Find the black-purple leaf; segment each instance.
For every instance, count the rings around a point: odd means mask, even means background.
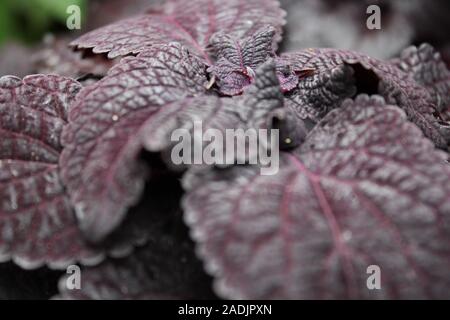
[[[309,115],[310,113],[315,114],[310,110],[316,110],[319,117],[329,110],[338,107],[343,99],[357,93],[378,94],[384,97],[389,104],[397,105],[403,109],[411,121],[421,128],[425,135],[429,138],[440,148],[447,149],[447,136],[441,132],[439,120],[436,116],[438,108],[432,95],[424,86],[416,81],[413,74],[405,72],[392,63],[379,60],[352,51],[329,49],[310,49],[283,55],[282,59],[289,63],[294,70],[311,69],[315,70],[313,75],[299,80],[299,90],[292,92],[290,98],[299,112]],[[353,77],[350,73],[348,67],[353,68]],[[351,85],[352,82],[356,88],[356,93]]]
[[[354,73],[353,69],[349,66],[345,65],[338,65],[324,72],[320,69],[312,71],[310,75],[301,78],[297,80],[297,88],[290,93],[286,93],[285,105],[292,110],[302,119],[310,119],[317,122],[331,110],[340,106],[343,101],[347,98],[353,97],[357,92],[357,88],[355,84]]]
[[[233,130],[234,139],[244,141],[255,133],[254,129],[278,129],[280,140],[276,142],[283,148],[291,148],[303,142],[307,132],[303,122],[283,107],[283,96],[280,90],[280,85],[277,77],[275,64],[273,60],[269,60],[257,69],[255,73],[256,77],[255,83],[246,89],[243,96],[232,98],[220,98],[213,96],[206,96],[187,99],[169,104],[148,119],[142,130],[142,139],[146,150],[153,152],[162,152],[163,156],[167,158],[174,145],[179,142],[171,139],[171,135],[176,129],[188,131],[192,139],[191,143],[206,146],[211,144],[217,146],[217,142],[224,148],[219,151],[222,155],[210,160],[208,164],[225,165],[222,160],[226,159],[228,165],[235,163],[247,163],[252,160],[257,160],[258,151],[247,145],[242,153],[235,153],[232,147],[233,156],[230,160],[229,148],[224,141],[215,141],[220,137],[215,136],[208,140],[203,140],[203,136],[197,136],[199,123],[203,134],[211,129],[221,131],[222,137],[226,137],[228,130]],[[258,135],[257,140],[259,151],[270,149],[274,145],[266,145]],[[181,165],[170,159],[166,159],[167,165],[173,168]],[[191,154],[191,164],[199,164],[194,162]],[[185,164],[180,167],[184,168],[189,165]]]
[[[172,102],[206,92],[204,86],[207,81],[204,68],[198,59],[190,55],[178,43],[153,47],[150,51],[141,53],[138,57],[124,58],[122,62],[111,69],[107,76],[93,86],[82,90],[70,116],[70,123],[64,131],[63,140],[65,147],[61,157],[62,178],[69,192],[82,231],[92,240],[101,240],[119,225],[123,219],[128,208],[136,203],[140,196],[147,176],[146,167],[138,160],[142,145],[140,135],[145,123],[162,107]]]
[[[442,136],[450,143],[450,120],[447,114],[450,109],[450,71],[443,61],[439,53],[434,50],[435,49],[426,43],[417,48],[413,46],[404,50],[400,58],[392,61],[402,70],[412,76],[416,82],[422,85],[428,90],[439,113],[437,117],[440,120],[437,125]]]
[[[247,94],[240,98],[220,98],[213,96],[194,96],[205,92],[201,70],[194,68],[197,60],[182,50],[177,43],[172,46],[163,46],[144,57],[145,53],[141,53],[137,58],[125,59],[124,62],[112,69],[109,76],[103,79],[92,88],[85,89],[86,94],[82,93],[71,114],[72,121],[65,131],[64,140],[66,147],[61,158],[62,175],[74,205],[81,228],[92,241],[101,240],[118,226],[126,215],[127,209],[138,201],[146,176],[147,168],[139,159],[139,155],[143,148],[156,153],[167,151],[174,143],[171,139],[171,135],[175,129],[192,129],[195,121],[203,121],[205,125],[204,130],[211,128],[222,130],[228,129],[269,127],[270,112],[283,106],[283,99],[272,60],[258,68],[258,78]],[[163,60],[170,54],[176,54],[170,64]],[[136,94],[134,99],[126,98]],[[280,127],[285,127],[282,120]]]
[[[162,14],[148,14],[124,20],[118,22],[88,33],[73,42],[72,45],[81,48],[93,48],[93,53],[108,53],[110,59],[122,55],[135,54],[144,51],[157,44],[166,44],[172,41],[180,42],[195,54],[209,60],[205,50],[212,35],[217,32],[223,32],[235,38],[244,38],[251,35],[264,26],[270,25],[277,29],[276,43],[281,40],[281,34],[285,13],[280,8],[277,0],[199,0],[195,1],[175,0],[167,0]]]
[[[280,86],[283,92],[289,92],[296,88],[298,84],[299,80],[299,75],[301,74],[296,74],[290,65],[286,63],[283,59],[276,59],[277,74],[280,84]]]
[[[44,115],[58,118],[63,121],[67,121],[67,116],[70,106],[81,87],[79,83],[71,79],[54,75],[32,75],[26,77],[22,80],[16,77],[10,76],[3,77],[0,86],[0,103],[10,106],[15,105],[19,106],[43,113]]]
[[[86,247],[77,227],[74,215],[59,178],[58,159],[62,148],[59,141],[60,134],[63,128],[69,107],[80,88],[80,84],[70,79],[56,76],[33,75],[21,79],[10,76],[0,77],[0,250],[0,262],[12,260],[23,268],[35,268],[44,264],[58,269],[76,261],[94,263],[101,259],[102,253]]]
[[[244,88],[254,81],[256,68],[275,55],[273,47],[273,41],[276,31],[273,27],[267,26],[249,37],[241,40],[232,38],[230,35],[222,33],[214,34],[210,41],[211,51],[216,60],[215,64],[208,69],[208,70],[217,81],[221,94],[233,96],[243,92]]]
[[[57,76],[34,75],[26,77],[22,80],[11,76],[0,78],[0,135],[2,139],[0,145],[0,261],[12,260],[23,268],[35,268],[45,264],[53,268],[64,268],[75,262],[90,265],[98,263],[107,255],[114,257],[122,257],[130,253],[135,245],[145,243],[153,221],[141,213],[133,214],[121,227],[118,233],[113,235],[100,245],[94,246],[86,242],[79,230],[72,205],[60,180],[58,162],[61,150],[60,135],[66,123],[65,119],[69,108],[75,99],[75,95],[81,88],[80,84],[73,80]]]
[[[188,193],[184,200],[185,218],[191,229],[208,272],[216,277],[216,293],[225,298],[271,299],[276,298],[302,299],[321,298],[449,298],[450,280],[448,273],[450,265],[450,172],[445,153],[435,150],[431,142],[425,138],[417,127],[407,121],[404,113],[398,107],[386,105],[382,98],[361,95],[355,101],[347,100],[342,107],[329,113],[313,130],[299,149],[281,155],[280,171],[274,176],[261,176],[257,166],[236,166],[232,168],[196,171],[192,170],[183,181]],[[371,264],[381,268],[381,290],[368,290],[368,268]]]
[[[416,82],[426,87],[434,99],[434,102],[439,111],[443,111],[450,107],[450,72],[445,64],[442,60],[440,54],[431,46],[427,44],[423,44],[419,47],[412,46],[403,51],[399,59],[394,59],[392,62],[396,64],[398,68],[412,76]]]
[[[236,131],[235,135],[244,138],[247,129],[270,129],[274,127],[273,118],[277,120],[277,129],[281,130],[284,141],[289,140],[289,144],[293,145],[300,142],[305,136],[305,131],[301,131],[302,128],[292,127],[293,122],[287,119],[286,111],[283,107],[283,96],[280,90],[280,85],[277,77],[275,64],[273,60],[269,60],[255,71],[255,83],[246,89],[243,96],[232,98],[219,98],[215,96],[206,96],[186,99],[166,106],[145,123],[145,127],[142,132],[145,147],[150,152],[163,152],[169,150],[178,141],[171,141],[171,135],[175,129],[184,129],[189,131],[194,138],[195,122],[201,122],[203,133],[210,129],[220,130],[224,137],[228,129],[242,129],[242,131]],[[239,160],[244,161],[255,155],[246,153],[235,155]],[[227,152],[225,144],[223,146],[223,154]],[[199,143],[208,144],[205,140]],[[298,121],[294,125],[302,125]],[[169,161],[168,166],[173,165]]]

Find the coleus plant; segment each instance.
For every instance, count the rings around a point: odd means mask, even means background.
[[[75,48],[111,58],[124,57],[112,67],[102,79],[84,86],[76,80],[56,75],[32,75],[21,79],[10,76],[0,78],[0,262],[10,261],[27,270],[43,266],[63,270],[74,262],[82,265],[83,289],[69,291],[62,276],[58,298],[128,299],[133,298],[230,298],[235,299],[450,298],[450,169],[447,152],[450,139],[450,73],[436,51],[428,45],[406,49],[399,58],[384,62],[353,51],[330,49],[306,49],[295,53],[278,54],[285,14],[276,0],[167,0],[165,4],[144,14],[92,31],[71,43]],[[270,176],[260,175],[259,165],[205,166],[174,166],[168,156],[173,146],[169,136],[177,127],[192,130],[193,121],[202,120],[209,129],[252,128],[280,129],[280,172]],[[382,269],[382,290],[368,290],[366,268],[374,264]]]

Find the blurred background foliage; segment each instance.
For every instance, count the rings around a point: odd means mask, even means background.
[[[66,11],[70,5],[79,5],[82,15],[82,22],[84,21],[83,14],[86,10],[87,0],[0,0],[0,46],[7,42],[12,41],[30,44],[40,41],[45,33],[49,31],[54,31],[63,30],[66,25],[66,21],[69,16]]]
[[[403,49],[411,45],[419,45],[424,42],[428,42],[440,52],[446,63],[450,66],[450,0],[279,0],[282,6],[287,12],[287,24],[284,29],[283,41],[280,47],[280,52],[295,51],[311,47],[321,47],[342,48],[362,52],[376,58],[387,59],[398,56]],[[166,0],[0,0],[0,76],[10,74],[21,77],[27,74],[38,73],[53,73],[75,78],[82,77],[89,73],[101,77],[116,62],[107,60],[104,55],[95,55],[89,50],[74,51],[68,45],[72,40],[89,31],[119,20],[147,12],[161,12],[161,6]],[[381,30],[368,30],[366,26],[367,6],[377,4],[381,9]],[[70,30],[65,26],[68,16],[67,9],[70,5],[78,5],[81,10],[81,30]]]

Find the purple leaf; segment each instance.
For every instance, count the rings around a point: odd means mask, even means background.
[[[361,95],[355,101],[347,100],[342,107],[329,113],[310,134],[302,146],[291,153],[282,153],[279,174],[270,176],[259,175],[258,167],[247,166],[190,172],[183,182],[188,194],[184,200],[185,217],[207,269],[216,278],[215,291],[224,298],[271,299],[360,298],[364,299],[385,298],[449,298],[450,279],[448,273],[450,262],[450,185],[450,168],[446,162],[446,154],[436,150],[414,125],[406,121],[405,115],[398,107],[385,105],[383,98]],[[381,270],[381,290],[369,290],[367,286],[367,267],[377,265]]]
[[[434,48],[427,44],[423,44],[418,48],[414,46],[404,50],[400,58],[392,61],[402,70],[411,75],[416,82],[424,86],[428,91],[433,99],[433,103],[437,108],[440,114],[438,117],[439,120],[438,125],[441,135],[445,137],[448,143],[450,140],[450,120],[446,114],[450,108],[450,72],[441,58],[440,54],[434,50]]]
[[[283,60],[290,64],[294,71],[308,69],[315,70],[313,75],[299,80],[299,90],[295,91],[287,98],[291,100],[290,105],[298,111],[301,116],[320,117],[331,109],[339,107],[343,99],[351,97],[356,93],[379,94],[385,98],[387,103],[397,105],[403,109],[411,121],[421,128],[425,135],[429,138],[440,148],[447,149],[447,135],[441,132],[439,120],[435,115],[438,110],[435,100],[428,90],[418,83],[412,74],[406,73],[390,62],[384,62],[352,51],[329,49],[309,49],[281,56]]]
[[[26,77],[22,80],[11,76],[0,78],[0,222],[0,262],[12,260],[23,268],[33,269],[45,264],[52,268],[60,269],[76,262],[87,265],[98,264],[106,254],[113,257],[122,257],[130,253],[135,245],[145,243],[148,237],[149,227],[153,222],[148,216],[141,213],[134,214],[121,227],[118,233],[113,235],[100,245],[94,246],[86,242],[79,230],[71,203],[60,180],[58,163],[61,150],[60,135],[66,123],[64,119],[69,108],[75,99],[75,95],[81,88],[80,84],[70,79],[56,76],[35,75]]]
[[[165,44],[172,41],[180,42],[195,54],[203,57],[208,60],[205,50],[212,35],[219,31],[240,39],[251,35],[264,26],[270,25],[277,29],[276,43],[281,40],[281,29],[284,24],[284,11],[280,9],[278,1],[274,0],[200,0],[196,1],[174,0],[167,0],[163,14],[147,14],[120,21],[86,34],[74,41],[72,45],[82,49],[91,47],[94,53],[108,53],[110,59],[122,55],[135,54],[144,51],[157,44]]]
[[[210,40],[210,44],[213,54],[217,62],[207,70],[217,79],[220,92],[225,95],[235,96],[242,93],[245,87],[252,83],[255,78],[255,70],[267,60],[275,55],[273,47],[273,41],[276,31],[273,27],[269,26],[258,31],[249,37],[239,41],[226,34],[219,33],[214,35]]]
[[[281,59],[276,59],[277,71],[277,75],[280,82],[280,84],[282,91],[286,93],[291,91],[295,89],[297,86],[299,82],[299,77],[294,71],[289,64],[285,63],[286,62]]]
[[[310,75],[301,78],[297,80],[298,84],[296,89],[286,95],[285,105],[296,112],[301,119],[310,119],[317,122],[331,110],[337,108],[347,98],[353,97],[357,93],[357,88],[355,84],[354,71],[350,66],[342,64],[331,68],[325,72],[319,70],[311,69]],[[298,72],[302,72],[299,68]]]
[[[146,150],[157,153],[161,152],[166,164],[172,169],[180,170],[192,165],[201,165],[192,158],[192,154],[188,155],[190,163],[174,163],[173,157],[169,159],[168,155],[176,151],[172,148],[180,142],[171,140],[171,134],[177,129],[187,130],[194,139],[193,144],[199,142],[205,149],[212,145],[217,148],[216,142],[222,144],[221,155],[201,164],[212,165],[231,165],[237,163],[246,163],[257,160],[258,152],[262,152],[261,146],[268,149],[273,145],[262,145],[266,142],[257,139],[258,150],[246,147],[243,152],[235,153],[235,148],[229,149],[228,145],[215,136],[212,141],[197,140],[196,126],[200,121],[202,133],[206,133],[209,129],[221,131],[223,137],[227,136],[227,130],[232,130],[236,140],[245,141],[248,137],[249,129],[278,129],[280,139],[279,144],[281,148],[286,149],[291,148],[303,142],[307,132],[302,120],[297,118],[283,107],[283,96],[281,92],[274,61],[270,60],[257,69],[255,73],[256,77],[255,83],[246,89],[243,96],[232,98],[220,98],[213,96],[206,96],[187,99],[167,105],[146,121],[145,126],[142,130],[143,141]],[[234,158],[229,155],[230,150]],[[226,158],[227,163],[223,163]]]
[[[392,62],[396,64],[398,68],[412,76],[416,82],[426,87],[426,89],[430,92],[439,111],[443,111],[450,107],[450,72],[445,64],[442,60],[440,54],[431,46],[427,44],[423,44],[419,47],[412,46],[403,51],[399,59],[394,59]]]
[[[33,75],[21,79],[10,76],[0,78],[0,243],[0,261],[12,260],[23,268],[30,269],[46,264],[54,268],[60,268],[76,261],[92,263],[101,259],[101,253],[87,249],[76,225],[75,218],[59,178],[58,169],[58,160],[61,149],[59,138],[64,125],[68,109],[80,87],[78,83],[69,79],[56,76]]]
[[[136,58],[125,59],[122,63],[111,70],[110,75],[91,87],[80,93],[80,99],[76,104],[71,115],[71,122],[64,133],[65,148],[61,158],[62,176],[67,187],[79,221],[80,228],[91,241],[99,241],[103,239],[119,225],[126,215],[128,208],[134,205],[139,200],[145,179],[158,172],[150,166],[150,176],[147,175],[148,167],[140,160],[139,156],[144,148],[150,152],[167,154],[174,143],[170,138],[173,131],[181,128],[192,129],[195,121],[204,121],[205,125],[204,130],[212,128],[221,130],[254,127],[270,127],[271,112],[282,107],[283,99],[276,76],[274,62],[270,61],[260,67],[256,72],[258,76],[255,84],[247,89],[248,93],[239,99],[223,98],[212,96],[194,96],[204,92],[202,72],[195,68],[196,59],[190,56],[176,44],[172,46],[164,46],[145,57],[143,52]],[[281,118],[280,126],[285,134],[289,135],[292,129],[287,127]],[[131,94],[137,94],[139,99],[122,101]],[[175,55],[174,60],[164,61],[169,53]],[[115,88],[118,83],[125,83],[129,85]],[[176,165],[168,160],[168,166]],[[294,144],[297,134],[291,140]]]
[[[186,129],[192,132],[195,121],[202,121],[202,130],[215,129],[221,130],[225,134],[225,129],[270,128],[271,113],[283,107],[283,96],[279,87],[274,61],[270,60],[255,70],[255,83],[246,89],[243,96],[235,98],[221,98],[214,96],[202,96],[183,100],[166,106],[148,120],[143,131],[144,143],[147,150],[153,152],[158,152],[169,149],[172,143],[170,137],[174,129]]]
[[[80,84],[69,78],[52,75],[32,75],[26,77],[22,80],[16,77],[10,76],[3,77],[0,83],[0,103],[11,106],[16,105],[20,106],[41,112],[45,115],[58,118],[66,122],[69,107],[80,89]]]
[[[70,123],[64,131],[63,142],[65,146],[60,162],[63,181],[69,192],[81,229],[88,238],[94,241],[101,240],[121,223],[129,207],[136,204],[141,194],[147,174],[146,166],[138,159],[142,149],[141,130],[149,119],[162,107],[172,102],[185,99],[205,92],[204,86],[207,81],[203,64],[196,58],[191,56],[178,43],[168,45],[156,46],[150,51],[141,53],[138,57],[125,58],[122,62],[111,69],[107,76],[93,86],[82,90],[70,116]]]

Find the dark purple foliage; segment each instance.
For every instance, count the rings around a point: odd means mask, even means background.
[[[345,98],[353,97],[356,93],[381,94],[389,104],[397,105],[405,111],[409,119],[422,129],[423,133],[435,143],[438,148],[447,149],[447,145],[450,139],[446,124],[440,123],[438,114],[448,103],[448,94],[450,86],[449,72],[437,53],[429,45],[423,45],[419,48],[412,48],[406,49],[401,58],[391,62],[385,62],[355,52],[331,49],[310,49],[282,55],[282,59],[292,66],[294,70],[310,69],[314,70],[313,75],[300,80],[297,90],[288,96],[288,105],[295,109],[301,117],[308,117],[318,120],[331,110],[339,106]]]
[[[7,76],[0,78],[0,130],[1,134],[0,165],[0,222],[0,258],[2,262],[12,260],[22,267],[27,269],[39,267],[44,264],[54,267],[63,267],[75,261],[98,260],[98,253],[85,248],[73,215],[70,203],[59,178],[58,161],[62,148],[59,141],[60,134],[67,120],[68,109],[80,87],[76,81],[55,76],[34,75],[21,79]]]
[[[449,298],[449,279],[445,270],[449,269],[450,239],[450,220],[448,200],[450,196],[450,170],[444,153],[435,150],[431,142],[425,139],[419,129],[407,121],[404,113],[399,108],[387,105],[381,97],[361,95],[354,100],[345,100],[339,110],[332,111],[318,124],[299,148],[281,155],[280,173],[273,176],[260,176],[257,167],[238,167],[191,172],[185,177],[184,186],[187,191],[184,201],[185,215],[208,271],[217,278],[217,293],[228,298],[286,299],[387,298]],[[386,274],[383,291],[369,291],[366,286],[366,267],[376,263]]]
[[[243,38],[250,36],[262,27],[272,25],[276,30],[275,44],[281,40],[281,29],[284,24],[284,11],[280,9],[278,1],[268,0],[230,0],[226,1],[218,0],[198,0],[194,1],[176,0],[167,0],[160,13],[150,13],[121,21],[91,32],[71,43],[78,48],[91,48],[96,53],[107,53],[110,58],[125,55],[132,53],[136,54],[158,44],[163,44],[172,41],[180,42],[195,54],[209,60],[206,50],[212,36],[217,32],[225,33],[232,37]]]
[[[71,263],[80,262],[87,265],[97,264],[105,255],[116,256],[127,255],[132,249],[133,245],[141,243],[148,238],[148,229],[153,225],[152,218],[141,213],[135,215],[123,224],[118,235],[114,234],[101,245],[94,245],[86,242],[80,232],[72,205],[60,179],[58,161],[62,148],[60,141],[61,132],[66,124],[69,106],[74,100],[81,87],[76,81],[58,76],[32,75],[21,79],[10,76],[0,77],[0,132],[2,136],[0,154],[0,228],[1,232],[0,243],[0,258],[2,262],[12,260],[24,269],[32,269],[45,265],[58,269],[64,268]]]
[[[66,277],[61,276],[58,299],[199,299],[203,298],[294,299],[387,299],[450,298],[450,172],[448,148],[450,140],[450,72],[437,51],[427,44],[405,49],[398,58],[383,61],[352,50],[313,48],[278,54],[285,14],[277,0],[168,0],[138,16],[122,20],[90,32],[71,43],[77,52],[68,51],[56,41],[46,54],[63,63],[54,66],[43,56],[38,67],[61,75],[31,75],[21,79],[7,75],[0,80],[0,283],[15,283],[2,277],[3,270],[21,266],[40,283],[43,275],[53,279],[60,275],[45,268],[62,270],[75,262],[82,266],[83,289],[75,292],[65,288]],[[169,157],[175,143],[169,138],[175,129],[183,128],[192,133],[194,121],[203,121],[205,129],[280,129],[280,169],[276,175],[260,175],[260,165],[249,165],[254,154],[237,155],[235,161],[246,160],[247,164],[175,165]],[[356,14],[354,1],[314,3],[304,0],[305,19],[313,6],[320,6],[319,17],[325,17],[334,5],[343,16]],[[390,19],[386,37],[396,37],[396,22],[409,32],[392,48],[385,48],[391,53],[399,52],[413,32],[403,20]],[[383,290],[368,291],[366,267],[377,264],[383,271]],[[295,45],[295,31],[300,38],[304,29],[291,24],[286,48]],[[349,38],[354,44],[367,36],[358,30]],[[50,287],[41,292],[32,290],[28,296],[55,294]],[[409,19],[397,7],[388,14]],[[0,290],[0,296],[13,297],[17,293]],[[309,20],[297,22],[307,28]],[[392,43],[381,36],[380,43]]]

